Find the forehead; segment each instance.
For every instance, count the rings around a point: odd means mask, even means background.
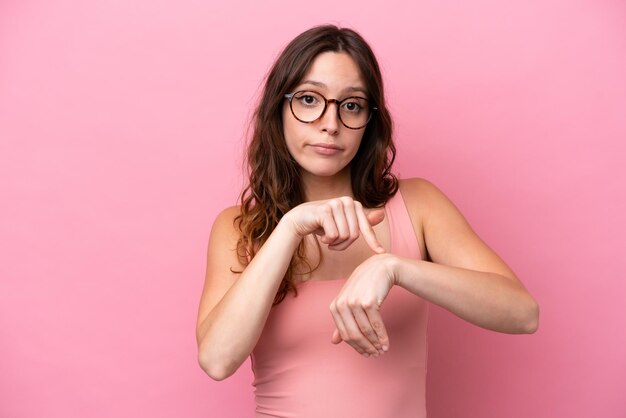
[[[348,89],[360,89],[365,90],[366,86],[359,68],[354,59],[348,54],[344,52],[323,52],[316,57],[303,78],[300,83],[301,85],[310,83],[326,89],[330,91],[342,91]]]

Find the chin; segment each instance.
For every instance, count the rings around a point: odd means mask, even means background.
[[[317,177],[326,177],[328,178],[348,174],[349,176],[349,170],[348,166],[337,166],[335,165],[331,167],[321,167],[318,165],[314,167],[301,166],[301,171],[309,175]]]

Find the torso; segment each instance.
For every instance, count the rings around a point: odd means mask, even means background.
[[[272,308],[261,336],[251,355],[255,379],[256,417],[288,417],[357,416],[367,418],[393,417],[404,418],[425,418],[426,334],[428,307],[426,301],[402,288],[393,287],[380,310],[391,340],[389,352],[379,358],[369,359],[359,355],[347,344],[332,345],[330,339],[335,325],[328,309],[329,304],[339,291],[356,265],[373,254],[361,237],[347,250],[334,252],[322,247],[323,260],[319,267],[308,277],[309,281],[298,284],[298,297],[290,294],[278,305]],[[387,251],[404,257],[421,258],[419,241],[411,227],[414,222],[401,202],[404,195],[396,195],[394,205],[388,204],[385,212],[391,215],[374,228],[380,242]]]

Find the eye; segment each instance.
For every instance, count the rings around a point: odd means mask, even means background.
[[[310,92],[301,92],[303,93],[298,94],[294,97],[301,105],[308,106],[315,106],[319,104],[320,100],[318,96],[314,93]]]
[[[342,108],[347,111],[351,113],[357,113],[361,111],[363,109],[364,105],[357,100],[355,99],[351,99],[342,104]]]

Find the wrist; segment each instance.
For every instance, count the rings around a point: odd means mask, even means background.
[[[401,285],[401,278],[402,262],[402,258],[390,253],[384,253],[373,256],[379,258],[383,265],[384,265],[387,272],[386,276],[390,278],[392,285]]]
[[[281,218],[276,227],[275,230],[277,232],[285,239],[297,246],[302,240],[303,236],[299,234],[292,219],[291,220],[290,211]]]
[[[414,280],[419,271],[422,260],[417,260],[394,255],[388,260],[391,276],[393,279],[393,284],[401,287],[407,289],[411,288],[409,281]]]

